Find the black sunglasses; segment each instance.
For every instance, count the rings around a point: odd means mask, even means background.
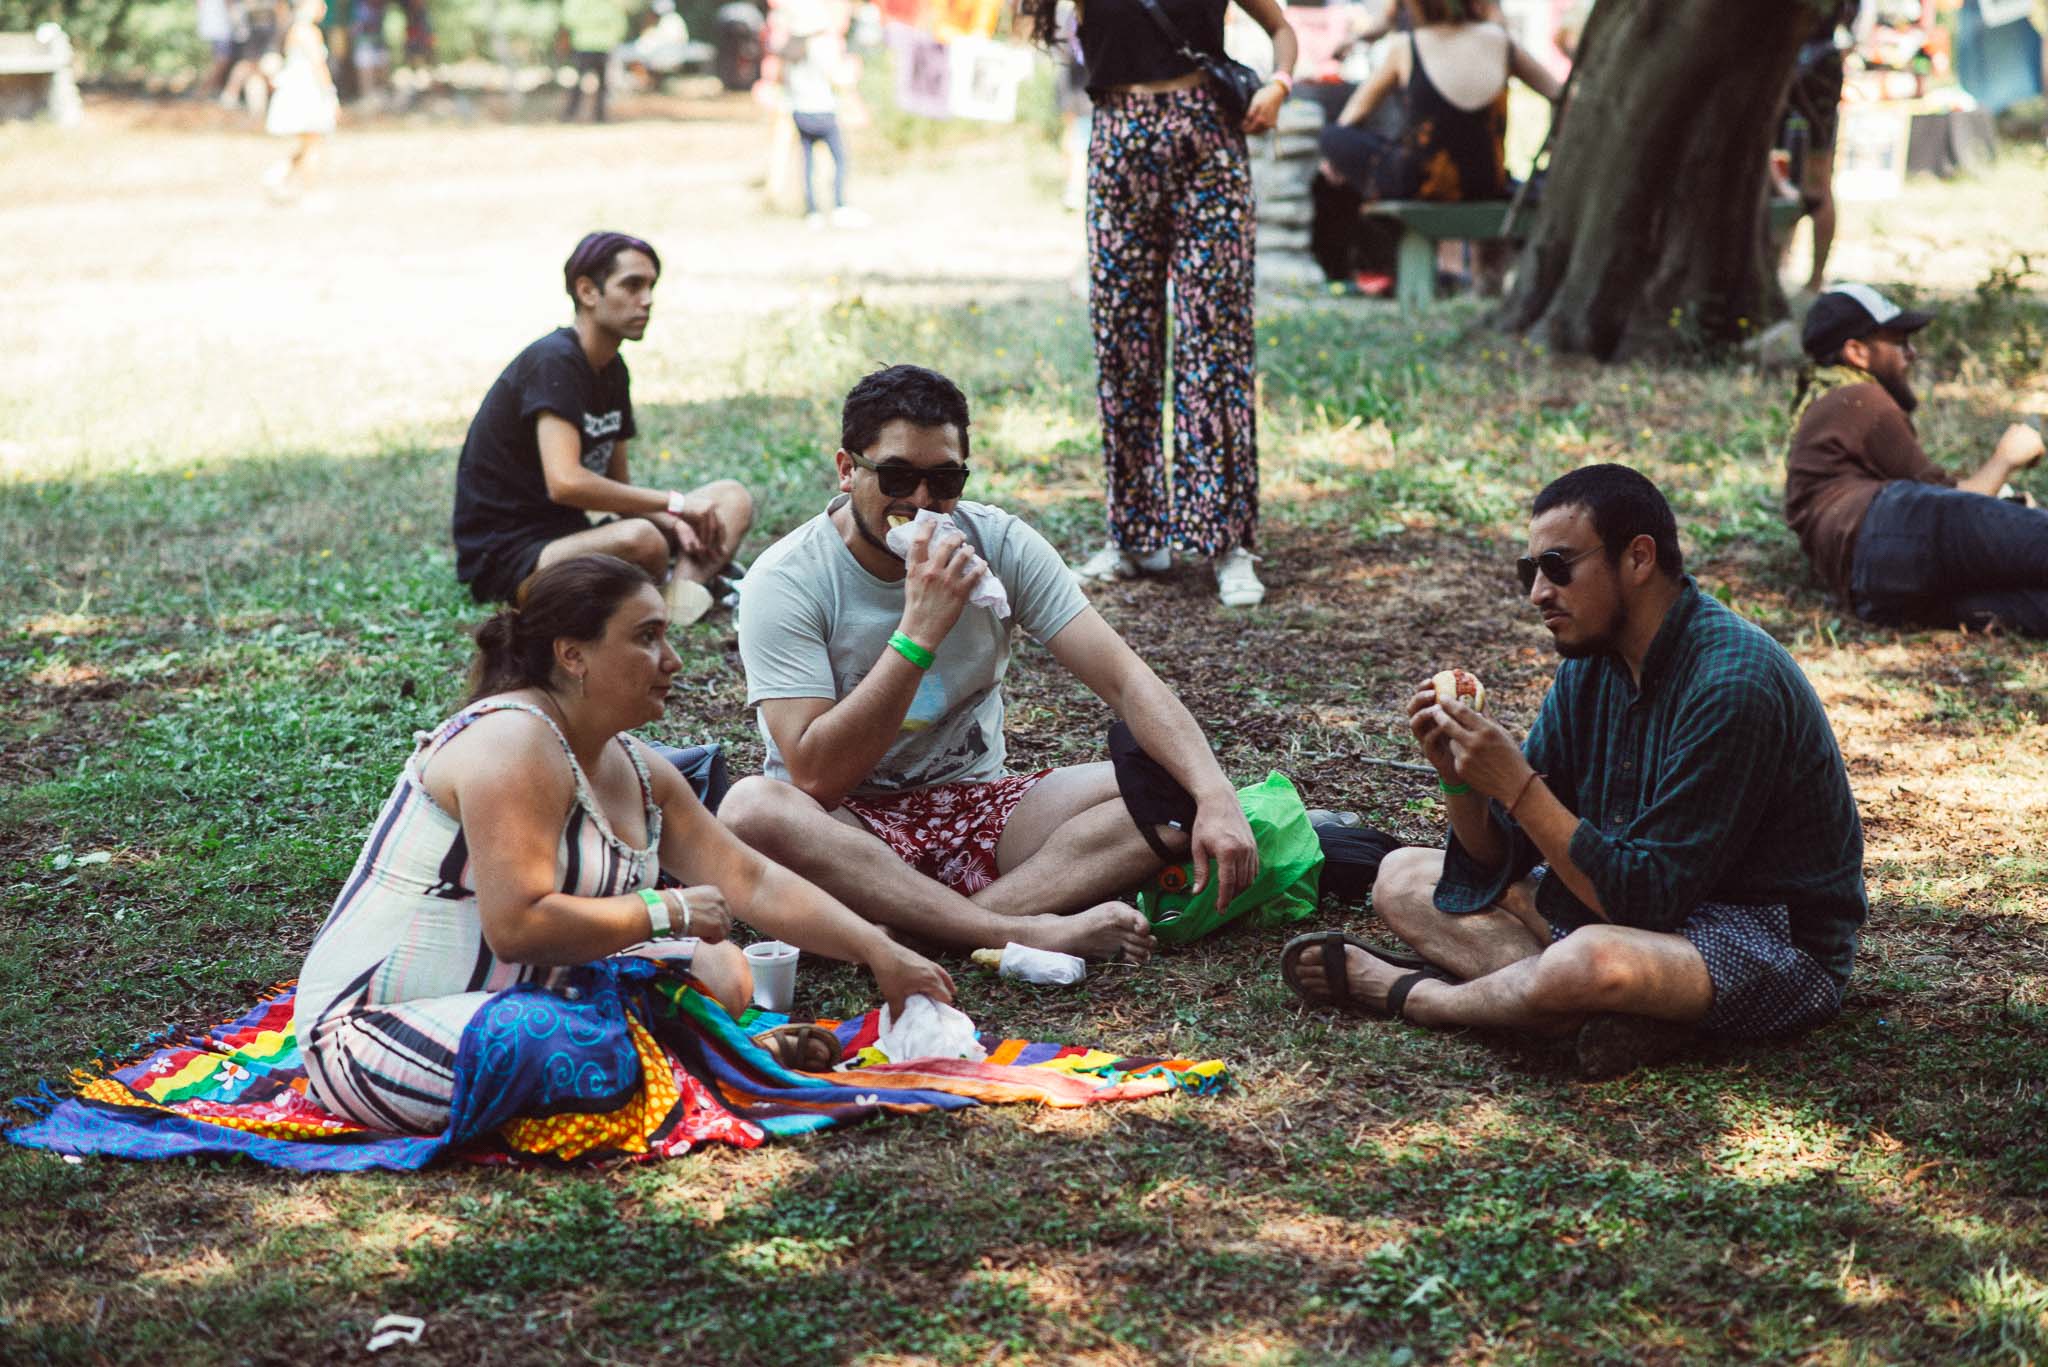
[[[899,499],[911,497],[921,482],[928,488],[934,500],[943,502],[957,499],[961,494],[970,471],[966,464],[948,464],[935,467],[919,467],[903,462],[875,463],[854,452],[847,453],[858,466],[875,473],[880,490],[888,498]]]
[[[1573,576],[1572,566],[1577,562],[1603,549],[1599,545],[1569,556],[1559,550],[1548,550],[1535,557],[1519,557],[1516,562],[1516,570],[1524,593],[1531,591],[1538,571],[1553,585],[1561,588],[1569,585]]]

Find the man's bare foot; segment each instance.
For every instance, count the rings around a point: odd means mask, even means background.
[[[1410,971],[1389,963],[1348,944],[1345,948],[1345,964],[1350,998],[1356,1005],[1383,1012],[1392,984]],[[1294,970],[1305,1000],[1314,1005],[1326,1004],[1332,1000],[1332,992],[1324,970],[1323,953],[1313,950],[1302,955]]]
[[[1118,902],[1106,902],[1077,913],[1019,918],[1012,939],[1029,946],[1072,954],[1089,960],[1142,963],[1150,958],[1156,946],[1146,917],[1134,907]]]

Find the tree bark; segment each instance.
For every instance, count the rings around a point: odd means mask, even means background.
[[[1628,355],[1727,346],[1786,311],[1765,241],[1764,210],[1772,136],[1800,43],[1811,33],[1816,13],[1800,0],[1598,0],[1587,23],[1541,200],[1502,321],[1556,349],[1610,359]]]

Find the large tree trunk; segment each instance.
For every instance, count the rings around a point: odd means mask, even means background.
[[[1763,215],[1774,126],[1800,44],[1811,31],[1816,14],[1801,0],[1598,0],[1586,27],[1541,202],[1503,317],[1508,328],[1533,334],[1555,349],[1601,357],[1729,344],[1785,309],[1767,254]]]

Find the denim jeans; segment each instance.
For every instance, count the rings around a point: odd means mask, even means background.
[[[832,154],[834,165],[834,202],[836,207],[845,207],[847,156],[842,135],[835,113],[798,113],[793,116],[802,144],[806,213],[817,213],[813,183],[814,150],[817,143],[823,141]]]
[[[1856,615],[1874,623],[1890,625],[1912,623],[1987,625],[1994,616],[2007,630],[2048,638],[2048,512],[1958,489],[1902,480],[1888,483],[1872,503],[1860,526],[1852,568],[1851,593]]]

